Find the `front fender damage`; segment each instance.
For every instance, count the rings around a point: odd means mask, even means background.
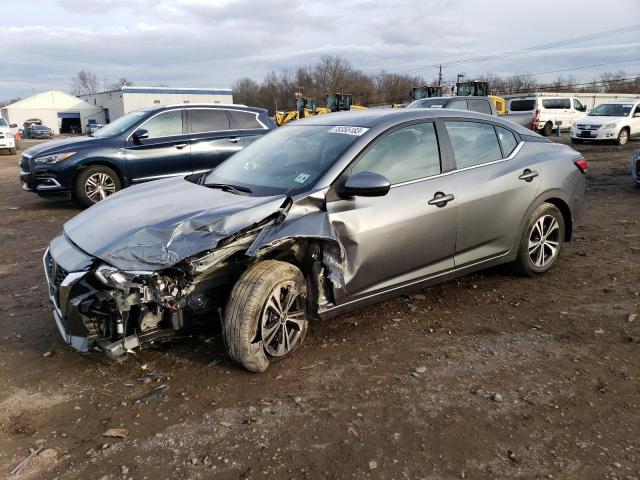
[[[312,317],[335,304],[334,290],[344,290],[343,264],[345,256],[325,209],[324,196],[322,192],[296,202],[287,197],[279,208],[260,219],[217,240],[215,244],[160,270],[143,272],[122,272],[127,280],[121,284],[106,284],[94,271],[84,277],[69,294],[68,308],[80,322],[89,344],[97,347],[114,359],[121,360],[132,350],[154,342],[171,338],[185,326],[185,319],[212,312],[221,312],[233,283],[250,264],[268,258],[276,258],[295,263],[304,272],[309,288],[309,310]],[[164,242],[157,256],[146,248],[141,251],[139,242],[126,256],[148,265],[155,260],[167,261],[172,241]],[[185,222],[181,222],[168,238],[175,239],[185,234],[185,230],[210,233],[217,230],[192,223],[185,227]],[[109,252],[116,255],[123,252]]]

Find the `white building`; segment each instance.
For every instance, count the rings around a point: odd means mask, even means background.
[[[59,90],[50,90],[32,96],[6,106],[0,110],[1,116],[5,118],[9,124],[17,124],[18,128],[22,128],[24,121],[31,119],[40,119],[42,123],[52,129],[55,134],[64,133],[77,133],[84,132],[88,118],[94,118],[100,123],[104,122],[103,110],[99,107],[92,105],[84,100]]]
[[[120,89],[79,96],[96,107],[104,108],[104,116],[107,123],[114,120],[131,111],[144,107],[173,104],[188,103],[233,103],[232,90],[221,88],[189,88],[155,87],[124,86]]]

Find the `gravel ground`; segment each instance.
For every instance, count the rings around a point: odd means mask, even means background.
[[[59,337],[49,309],[40,259],[48,242],[78,210],[70,203],[49,203],[19,189],[17,156],[0,155],[0,242],[3,251],[0,272],[0,477],[17,479],[226,478],[314,479],[318,478],[499,479],[640,479],[640,189],[633,186],[627,171],[628,160],[640,141],[625,145],[579,145],[589,163],[587,213],[575,232],[575,241],[566,245],[556,268],[542,278],[517,278],[506,268],[497,268],[404,296],[311,327],[306,342],[294,357],[271,366],[264,375],[251,374],[231,364],[224,356],[221,339],[215,329],[177,342],[170,348],[145,351],[119,365],[96,353],[81,355],[66,348]],[[162,385],[169,387],[156,397],[136,403],[136,398]],[[32,450],[37,451],[16,475],[9,474]],[[123,437],[104,437],[108,429],[115,429]]]

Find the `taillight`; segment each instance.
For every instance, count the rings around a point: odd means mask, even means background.
[[[540,117],[540,110],[541,109],[537,108],[536,109],[532,123],[531,128],[533,131],[537,130],[537,125],[539,121]]]
[[[581,173],[586,174],[588,167],[587,161],[583,158],[582,157],[575,160],[574,159],[574,163],[576,166],[581,172]]]

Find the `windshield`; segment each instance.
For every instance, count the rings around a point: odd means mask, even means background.
[[[620,117],[624,117],[628,116],[631,111],[633,104],[602,104],[593,109],[589,116],[605,116]]]
[[[0,117],[0,127],[4,127],[8,126],[6,121],[5,120],[5,119]]]
[[[248,189],[257,196],[299,193],[310,189],[318,179],[367,129],[359,127],[305,126],[288,125],[273,131],[234,155],[208,174],[201,184],[206,185],[231,185]]]
[[[148,111],[140,110],[138,111],[134,111],[129,113],[96,131],[93,134],[94,137],[103,138],[109,137],[121,134],[150,113]]]
[[[444,105],[447,103],[448,99],[421,99],[413,102],[408,105],[407,108],[444,108]]]

